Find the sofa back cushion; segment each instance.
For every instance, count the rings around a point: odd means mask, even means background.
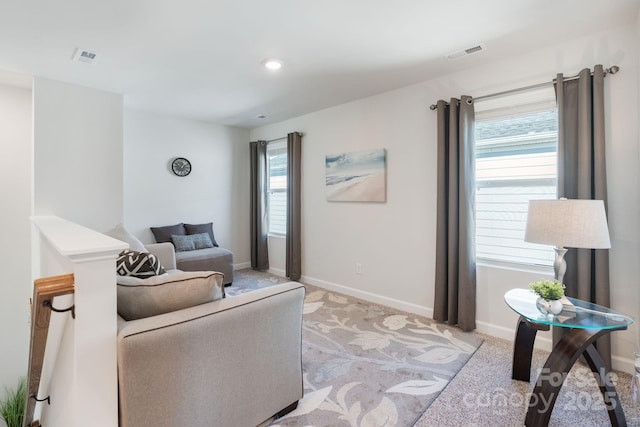
[[[207,233],[209,236],[213,246],[218,247],[219,246],[215,240],[211,222],[207,223],[199,224],[183,224],[187,235],[193,235],[203,233]]]
[[[201,271],[197,272],[181,272],[156,276],[146,279],[141,279],[129,276],[118,276],[117,283],[117,302],[118,314],[124,319],[128,321],[157,315],[186,308],[224,298],[225,294],[223,282],[224,277],[223,273],[208,271]]]
[[[160,227],[150,227],[151,230],[155,238],[157,243],[161,243],[166,242],[173,243],[171,237],[173,235],[183,235],[187,234],[185,227],[183,223],[173,225]]]

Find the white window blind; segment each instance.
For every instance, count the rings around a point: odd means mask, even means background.
[[[534,94],[519,94],[513,97],[506,97],[492,104],[478,103],[476,119],[476,254],[479,259],[542,265],[553,265],[554,253],[550,246],[532,244],[524,241],[524,234],[529,199],[556,199],[557,164],[557,115],[552,88],[546,97],[538,91]]]
[[[287,154],[286,141],[270,143],[267,148],[268,170],[268,225],[270,234],[282,235],[286,235],[286,208],[287,186]]]

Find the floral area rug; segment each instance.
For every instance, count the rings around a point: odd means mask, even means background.
[[[286,416],[272,422],[271,427],[313,426],[318,427],[332,426],[373,427],[412,426],[483,342],[481,338],[416,315],[408,314],[307,285],[303,320],[303,370],[305,394],[297,409]]]
[[[243,269],[234,271],[233,283],[229,286],[225,287],[225,293],[229,296],[233,296],[259,289],[275,285],[281,283],[285,283],[289,281],[288,279],[270,274],[265,272],[256,271],[249,269]]]

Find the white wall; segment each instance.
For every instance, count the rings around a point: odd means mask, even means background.
[[[34,209],[36,215],[53,214],[96,230],[104,230],[121,221],[123,212],[122,109],[122,96],[79,86],[36,77],[34,81],[34,118],[35,170]]]
[[[219,245],[234,251],[234,261],[236,265],[249,262],[249,168],[248,130],[203,122],[125,109],[124,130],[124,215],[126,227],[146,243],[155,241],[149,227],[169,225],[181,222],[195,224],[213,221],[215,238]],[[186,157],[192,163],[192,171],[187,177],[178,177],[171,172],[170,163],[174,157]]]
[[[4,397],[4,388],[14,389],[20,377],[26,376],[29,340],[29,300],[31,289],[31,273],[30,269],[31,247],[30,235],[31,227],[29,219],[32,207],[32,158],[33,148],[31,127],[32,117],[32,100],[31,89],[0,85],[0,146],[3,150],[3,165],[0,169],[0,199],[3,207],[1,215],[4,224],[0,257],[2,276],[0,283],[0,334],[3,349],[0,353],[0,399]]]
[[[303,269],[303,280],[430,316],[433,307],[436,212],[436,115],[428,107],[437,100],[464,94],[478,96],[551,80],[559,71],[569,75],[599,63],[605,66],[618,65],[622,68],[617,75],[607,77],[605,89],[607,100],[606,126],[609,197],[609,217],[612,242],[611,257],[612,307],[640,319],[640,287],[636,284],[640,273],[640,233],[637,224],[640,217],[638,126],[638,39],[636,27],[630,26],[559,44],[520,56],[353,102],[257,129],[251,132],[251,140],[277,138],[291,131],[303,131]],[[324,161],[327,154],[386,147],[388,164],[387,202],[383,204],[328,203],[324,194]],[[527,287],[529,282],[543,275],[553,275],[549,269],[527,271],[482,264],[478,270],[478,330],[512,339],[517,316],[503,303],[503,292],[514,287]],[[636,332],[614,332],[614,366],[629,368],[618,358],[631,359],[636,346]],[[270,238],[270,257],[274,271],[284,270],[282,239]],[[355,274],[355,263],[362,263],[363,275]]]

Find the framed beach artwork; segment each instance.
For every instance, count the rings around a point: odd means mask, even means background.
[[[326,195],[328,201],[365,202],[386,202],[386,149],[381,149],[353,152],[326,156]]]

